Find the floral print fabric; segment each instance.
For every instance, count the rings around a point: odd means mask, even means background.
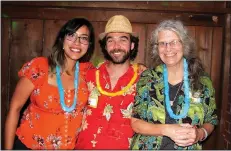
[[[136,118],[141,119],[147,122],[155,124],[165,124],[166,115],[165,110],[164,92],[163,71],[163,66],[161,65],[154,69],[150,69],[143,72],[137,85],[137,94],[135,98],[132,116]],[[182,119],[176,120],[177,123],[189,123],[193,125],[197,125],[199,126],[204,124],[202,123],[210,123],[214,125],[218,125],[218,121],[216,113],[215,95],[215,91],[212,85],[212,82],[209,77],[205,74],[206,75],[200,77],[200,81],[203,86],[201,91],[196,91],[193,95],[190,91],[190,107],[188,113],[186,117]],[[136,133],[133,137],[131,149],[150,150],[159,150],[161,146],[163,137],[161,136],[158,137],[154,136],[147,136]],[[176,110],[176,115],[180,114],[184,105],[184,88],[182,87],[179,94]],[[180,147],[175,144],[173,149],[182,149],[187,150],[202,149],[202,145],[198,143],[187,147]]]
[[[29,79],[34,85],[34,89],[30,97],[30,104],[24,112],[20,125],[16,132],[19,138],[28,148],[35,149],[74,149],[75,144],[81,123],[83,114],[82,110],[86,103],[88,94],[87,87],[85,79],[85,75],[87,70],[93,66],[89,63],[80,63],[79,82],[77,102],[76,108],[70,113],[65,113],[62,109],[60,103],[59,94],[57,86],[52,85],[48,84],[48,62],[47,58],[43,57],[38,57],[25,64],[19,72],[19,77],[25,77]],[[74,89],[72,90],[64,90],[65,98],[65,102],[67,106],[71,106],[73,102],[74,96]]]
[[[95,102],[93,106],[89,105],[86,108],[82,126],[82,131],[80,132],[76,146],[76,149],[129,149],[132,136],[134,134],[132,129],[130,125],[130,120],[134,98],[136,91],[136,82],[131,86],[129,90],[122,95],[111,97],[101,94],[98,90],[96,86],[96,69],[90,70],[87,74],[87,79],[88,89],[90,94],[89,98],[88,103]],[[109,75],[106,69],[106,62],[99,67],[100,75],[99,79],[102,89],[108,92],[116,92],[121,90],[121,88],[127,86],[134,74],[133,68],[130,66],[127,72],[121,77],[119,79],[113,91],[111,87]],[[137,74],[140,75],[141,71]],[[139,75],[136,80],[137,81]]]

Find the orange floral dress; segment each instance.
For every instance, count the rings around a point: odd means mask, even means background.
[[[86,71],[94,66],[90,63],[80,63],[79,70],[79,82],[77,98],[77,103],[76,107],[73,111],[69,113],[63,111],[60,104],[60,100],[59,96],[58,87],[53,85],[48,84],[48,62],[47,58],[43,57],[39,57],[31,60],[30,62],[26,63],[18,73],[19,77],[25,77],[29,79],[35,86],[33,91],[30,97],[30,104],[24,112],[23,116],[21,120],[19,128],[17,128],[16,134],[23,144],[32,149],[74,149],[74,148],[81,124],[83,113],[83,108],[87,102],[88,94],[85,78]],[[65,98],[65,102],[68,107],[72,105],[74,97],[74,89],[70,90],[64,90]]]

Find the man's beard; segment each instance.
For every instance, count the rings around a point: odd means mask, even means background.
[[[108,60],[115,64],[122,64],[126,62],[130,57],[131,53],[131,49],[129,52],[124,51],[126,50],[119,49],[115,49],[110,52],[111,53],[106,52],[108,57]],[[119,58],[113,57],[113,53],[117,53],[116,52],[124,53],[124,54],[121,59]]]

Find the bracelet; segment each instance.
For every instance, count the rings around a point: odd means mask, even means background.
[[[199,141],[203,141],[208,137],[208,133],[205,128],[202,127],[201,129],[204,131],[205,135],[203,139]]]

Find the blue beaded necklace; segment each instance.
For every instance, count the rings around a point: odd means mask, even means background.
[[[70,112],[74,110],[76,106],[77,102],[77,94],[78,84],[79,68],[79,63],[77,60],[75,67],[76,67],[75,70],[74,89],[75,87],[74,101],[72,105],[73,106],[67,107],[64,100],[64,90],[62,84],[60,73],[60,67],[58,66],[56,66],[56,78],[58,86],[59,93],[60,97],[60,101],[62,109],[66,112]]]
[[[173,110],[171,109],[169,96],[169,92],[168,77],[168,73],[165,63],[164,66],[164,85],[165,101],[167,109],[168,112],[171,118],[178,119],[185,118],[188,112],[190,104],[189,103],[189,88],[188,71],[188,65],[186,60],[184,57],[183,61],[184,65],[184,82],[183,80],[184,86],[184,101],[185,103],[183,108],[183,112],[181,112],[182,114],[177,115],[173,113]]]

